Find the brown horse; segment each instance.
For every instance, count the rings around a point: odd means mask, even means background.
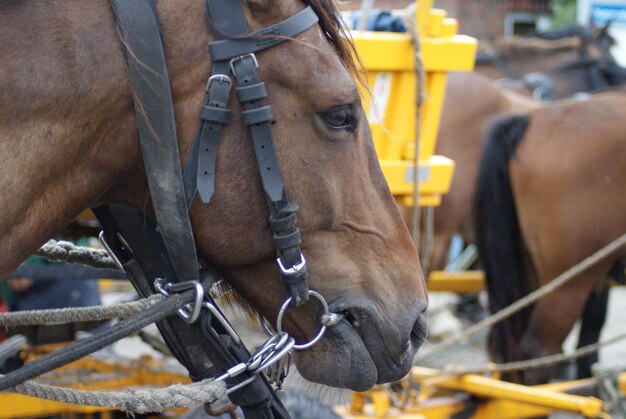
[[[549,100],[567,98],[578,92],[590,92],[611,86],[624,84],[626,80],[625,72],[615,61],[610,52],[610,48],[615,42],[608,32],[608,25],[598,28],[589,28],[578,26],[538,34],[534,37],[514,37],[501,39],[491,51],[479,54],[475,70],[497,81],[502,86],[536,98]]]
[[[461,231],[465,242],[474,243],[473,228],[470,221],[471,206],[474,194],[480,158],[488,126],[499,115],[511,112],[526,112],[541,107],[541,103],[506,89],[497,88],[487,77],[478,73],[450,73],[443,107],[441,125],[437,140],[436,153],[450,158],[455,161],[455,172],[449,192],[442,197],[442,203],[434,210],[434,234],[429,266],[431,270],[442,270],[446,265],[449,245],[454,234]]]
[[[477,241],[487,277],[491,309],[499,310],[555,277],[626,232],[626,150],[624,113],[626,109],[626,94],[621,92],[599,94],[586,101],[555,105],[533,111],[529,115],[507,117],[494,126],[483,155],[476,198]],[[605,288],[609,273],[623,272],[626,248],[622,248],[603,261],[592,267],[555,292],[546,296],[529,309],[498,325],[492,330],[489,341],[490,354],[497,361],[512,361],[537,357],[560,352],[563,341],[582,312],[592,290],[599,282]],[[531,383],[546,381],[554,372],[547,368],[509,377]]]
[[[416,252],[380,169],[353,76],[352,47],[346,39],[333,0],[248,0],[243,2],[252,31],[285,20],[310,4],[321,21],[291,41],[258,53],[259,73],[266,84],[275,120],[272,129],[287,191],[301,207],[298,224],[302,233],[302,249],[309,262],[309,285],[328,299],[331,310],[348,312],[347,318],[328,331],[323,340],[312,348],[296,354],[296,364],[305,378],[330,385],[361,390],[403,377],[424,337],[427,297]],[[0,1],[0,155],[2,159],[0,199],[0,278],[8,275],[20,262],[86,208],[103,203],[121,203],[153,215],[139,144],[128,71],[111,6],[107,0],[81,1]],[[273,322],[283,301],[270,231],[267,226],[268,211],[248,133],[244,130],[238,105],[231,94],[232,119],[223,132],[217,158],[216,191],[209,205],[194,200],[190,215],[199,256],[217,269],[243,298]],[[182,165],[189,152],[211,64],[206,48],[211,39],[203,1],[170,0],[157,2],[173,99]],[[309,303],[286,314],[284,328],[300,342],[310,339],[319,329],[317,304]]]

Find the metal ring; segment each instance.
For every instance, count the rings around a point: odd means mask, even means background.
[[[298,350],[302,350],[310,348],[320,340],[324,334],[327,328],[327,325],[323,325],[318,333],[313,339],[306,343],[302,344],[295,344],[292,349]],[[277,333],[282,333],[282,319],[287,309],[292,301],[292,297],[289,297],[283,304],[278,314],[276,328]],[[309,290],[308,293],[309,295],[318,299],[322,305],[324,309],[324,314],[329,314],[329,309],[328,304],[322,295],[314,291]]]
[[[260,322],[260,325],[262,329],[266,334],[267,336],[271,337],[275,335],[276,333],[271,330],[271,326],[268,321],[262,314],[258,313]]]

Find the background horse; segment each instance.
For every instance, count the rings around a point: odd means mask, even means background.
[[[499,82],[503,86],[534,97],[547,100],[566,98],[578,92],[588,92],[626,83],[626,72],[616,63],[609,50],[616,41],[608,34],[608,25],[599,28],[593,29],[577,26],[549,32],[537,33],[535,37],[514,37],[501,39],[492,50],[478,55],[476,70]]]
[[[358,91],[350,74],[356,67],[352,58],[354,51],[343,32],[336,6],[331,0],[277,1],[250,0],[244,2],[251,31],[285,20],[310,4],[321,21],[289,42],[258,53],[259,73],[266,84],[275,120],[272,129],[287,192],[301,207],[299,219],[311,288],[324,295],[333,311],[346,313],[346,319],[328,331],[323,340],[311,349],[295,354],[296,364],[305,378],[330,385],[362,390],[375,384],[398,379],[409,370],[413,356],[425,336],[426,292],[415,249],[380,170],[366,120],[362,113]],[[111,6],[106,0],[88,2],[56,0],[45,2],[0,2],[0,171],[0,246],[3,250],[0,272],[1,278],[87,207],[118,202],[153,216],[138,138],[128,71]],[[233,94],[230,98],[231,122],[225,127],[217,154],[216,191],[209,205],[195,199],[190,212],[199,257],[212,265],[245,300],[273,323],[283,298],[268,221],[268,211],[249,137]],[[181,159],[187,159],[211,65],[206,48],[211,39],[204,2],[174,0],[157,2],[175,112]],[[318,333],[318,306],[311,304],[287,312],[283,326],[300,343]]]
[[[528,115],[507,117],[494,126],[484,152],[476,197],[476,220],[478,245],[487,277],[491,310],[496,311],[512,303],[614,240],[626,231],[626,149],[624,112],[626,108],[626,94],[615,92],[596,95],[587,101],[555,105],[533,111]],[[532,358],[560,352],[563,341],[582,312],[593,288],[600,282],[604,288],[610,272],[623,275],[626,247],[586,271],[555,292],[546,296],[529,309],[495,326],[489,336],[489,347],[492,358],[499,362]],[[546,381],[553,372],[547,368],[513,375],[508,378],[533,383]]]
[[[434,211],[434,234],[429,266],[431,270],[442,270],[446,266],[449,247],[453,236],[460,232],[466,243],[474,243],[473,227],[471,223],[471,209],[481,154],[488,126],[500,115],[511,112],[527,112],[542,106],[541,102],[536,101],[510,90],[496,87],[489,78],[478,73],[450,73],[443,107],[441,124],[437,140],[436,153],[450,158],[455,161],[455,173],[448,193],[443,195],[441,204]]]

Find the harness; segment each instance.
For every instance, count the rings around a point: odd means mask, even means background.
[[[497,53],[478,53],[476,59],[476,64],[493,64],[510,79],[519,81],[531,92],[534,99],[544,101],[553,101],[555,98],[555,91],[554,84],[551,77],[562,75],[574,71],[582,70],[586,71],[588,80],[589,91],[596,91],[618,83],[614,83],[610,77],[610,72],[614,71],[607,66],[603,59],[589,57],[586,50],[586,44],[584,44],[579,51],[579,59],[575,61],[557,66],[557,67],[546,72],[536,72],[522,75],[517,72]]]
[[[323,336],[325,325],[311,342],[299,345],[281,329],[282,316],[287,308],[304,304],[311,296],[319,300],[327,315],[329,310],[322,296],[308,289],[306,274],[306,261],[300,250],[300,234],[296,224],[297,205],[287,198],[270,128],[273,119],[271,107],[266,104],[267,90],[257,73],[258,63],[255,53],[273,47],[317,24],[318,17],[310,6],[286,20],[255,32],[250,32],[240,1],[229,0],[206,0],[208,17],[215,40],[209,45],[213,66],[200,112],[200,122],[186,166],[181,170],[172,101],[157,13],[153,1],[111,0],[125,49],[135,101],[135,111],[142,153],[155,214],[154,221],[130,207],[114,204],[93,209],[102,226],[101,240],[120,268],[126,272],[140,295],[144,297],[157,292],[167,295],[191,290],[195,291],[195,300],[179,311],[180,316],[170,317],[156,324],[173,355],[187,368],[192,379],[197,381],[223,373],[219,378],[227,379],[230,400],[241,407],[247,418],[285,418],[289,417],[268,379],[258,371],[284,357],[292,350],[309,348]],[[262,356],[253,359],[207,291],[217,280],[211,268],[200,264],[196,251],[188,210],[196,194],[206,205],[214,194],[217,150],[222,130],[231,117],[228,102],[236,80],[235,94],[242,107],[242,121],[249,129],[270,214],[269,227],[272,233],[280,275],[286,298],[280,310],[276,335],[265,344]],[[279,362],[279,366],[267,373],[268,377],[280,387],[289,363]]]

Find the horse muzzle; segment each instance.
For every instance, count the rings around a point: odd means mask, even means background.
[[[343,320],[328,329],[324,338],[314,347],[296,355],[296,363],[304,378],[327,385],[338,387],[345,387],[358,391],[366,390],[376,384],[390,382],[402,378],[411,369],[413,357],[426,338],[426,303],[416,303],[414,307],[399,309],[389,317],[383,315],[382,311],[370,298],[358,296],[340,298],[330,304],[330,311],[343,314]]]

